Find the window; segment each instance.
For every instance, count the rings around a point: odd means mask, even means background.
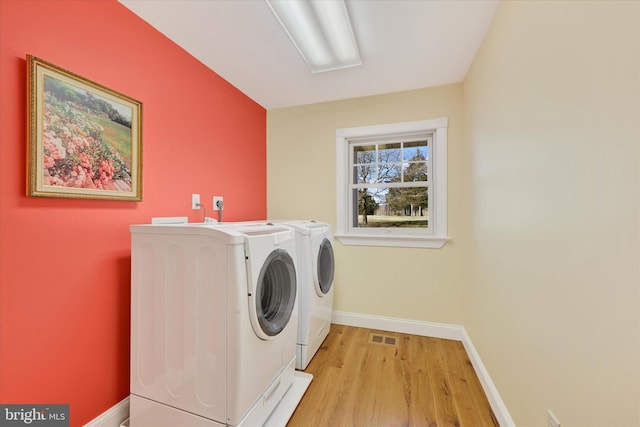
[[[382,246],[394,246],[440,248],[448,241],[446,219],[446,149],[448,120],[444,118],[429,120],[353,128],[338,129],[336,133],[337,165],[337,202],[338,216],[336,238],[344,244]]]

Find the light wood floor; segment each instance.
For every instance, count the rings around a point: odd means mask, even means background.
[[[337,325],[331,325],[331,332],[305,371],[314,375],[313,381],[286,427],[397,427],[401,426],[450,427],[499,427],[463,346],[460,342],[419,336]],[[381,343],[370,342],[372,333],[380,337]],[[386,344],[387,339],[396,337],[396,345]]]

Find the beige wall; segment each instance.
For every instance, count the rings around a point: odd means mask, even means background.
[[[463,287],[468,281],[467,270],[461,267],[467,263],[466,243],[469,239],[466,190],[468,173],[463,146],[462,97],[461,83],[442,87],[298,107],[267,111],[267,125],[268,217],[273,218],[308,218],[329,222],[335,230],[336,222],[336,202],[335,131],[340,128],[445,117],[449,118],[448,156],[449,160],[449,233],[453,240],[441,250],[347,246],[335,243],[336,265],[336,280],[334,310],[428,321],[459,324],[463,323]]]
[[[465,139],[471,149],[472,178],[470,191],[473,240],[471,281],[466,291],[470,299],[466,327],[518,427],[546,426],[546,409],[551,409],[565,427],[640,427],[640,254],[639,247],[640,41],[640,2],[527,2],[503,2],[464,82]]]
[[[440,250],[356,247],[336,244],[336,310],[464,325],[518,427],[546,427],[547,409],[551,409],[565,427],[640,427],[640,2],[604,1],[542,2],[504,1],[463,84],[293,108],[268,111],[267,141],[268,213],[271,218],[315,218],[335,225],[335,128],[449,116],[449,231],[454,241]]]

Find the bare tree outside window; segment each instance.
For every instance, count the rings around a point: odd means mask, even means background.
[[[357,227],[428,227],[428,161],[429,140],[389,142],[375,144],[353,144],[353,196],[358,209]]]

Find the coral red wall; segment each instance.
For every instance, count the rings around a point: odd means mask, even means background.
[[[211,196],[225,196],[225,220],[246,220],[266,217],[266,111],[114,0],[53,1],[0,0],[0,403],[70,403],[71,426],[82,425],[129,395],[130,253],[129,224],[148,222],[152,216],[189,216],[190,221],[202,221],[202,212],[190,211],[190,194],[200,193],[211,217]],[[143,102],[143,202],[95,201],[26,197],[26,54],[39,57]]]

